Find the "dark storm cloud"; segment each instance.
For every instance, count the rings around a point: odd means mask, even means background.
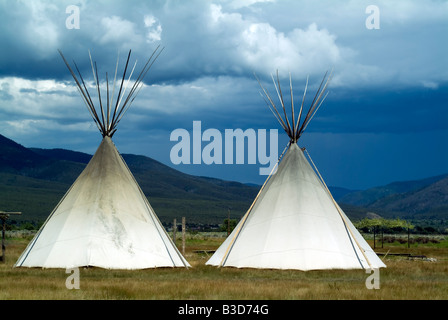
[[[139,144],[146,145],[144,154],[169,162],[169,133],[176,128],[191,130],[193,120],[201,120],[204,128],[243,128],[280,128],[259,94],[259,87],[253,75],[254,71],[271,92],[275,92],[270,75],[278,70],[281,81],[287,89],[291,71],[296,99],[303,93],[306,76],[310,76],[309,98],[311,97],[325,71],[334,67],[334,75],[326,101],[307,130],[309,142],[317,143],[313,138],[322,133],[330,146],[344,139],[357,147],[390,141],[410,145],[392,135],[402,135],[414,140],[416,136],[447,141],[447,117],[448,51],[446,41],[448,3],[439,1],[375,1],[381,13],[380,30],[370,30],[365,27],[366,8],[372,1],[241,1],[235,0],[209,1],[203,0],[175,1],[88,1],[0,1],[0,117],[1,133],[26,145],[41,147],[60,147],[93,151],[91,137],[97,135],[97,131],[57,50],[61,49],[70,64],[74,59],[94,93],[88,49],[97,63],[104,91],[105,72],[110,77],[114,73],[118,51],[120,55],[119,72],[123,69],[128,50],[132,48],[131,65],[138,59],[137,70],[159,44],[164,50],[146,77],[144,87],[123,121],[115,138],[124,145],[127,153],[142,153]],[[67,9],[72,4],[80,9],[80,29],[66,28]],[[350,161],[357,164],[361,173],[362,155],[354,154]],[[440,164],[439,171],[448,170]],[[439,156],[434,148],[433,157]]]
[[[417,87],[403,88],[399,90],[391,90],[387,88],[378,89],[374,91],[363,89],[355,92],[343,89],[330,93],[325,105],[309,130],[339,133],[346,133],[350,132],[359,133],[416,133],[420,132],[446,129],[448,121],[448,110],[446,106],[448,99],[448,84],[445,84],[436,89]]]

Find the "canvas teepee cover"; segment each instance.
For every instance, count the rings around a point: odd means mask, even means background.
[[[291,138],[288,148],[281,161],[275,174],[270,176],[251,207],[230,235],[207,262],[207,265],[237,267],[310,270],[323,269],[371,269],[385,266],[366,242],[334,200],[325,185],[306,158],[304,152],[296,143],[302,132],[284,122]],[[315,104],[320,101],[316,98]]]
[[[115,146],[107,130],[104,130],[101,144],[86,167],[53,211],[16,263],[15,267],[67,268],[85,266],[93,266],[111,269],[140,269],[158,267],[188,267],[189,265],[168,236],[149,203]],[[106,129],[109,124],[102,123]]]

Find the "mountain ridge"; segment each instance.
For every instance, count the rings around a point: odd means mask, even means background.
[[[191,221],[202,223],[221,223],[231,211],[231,218],[239,219],[249,207],[259,190],[260,186],[208,177],[195,176],[183,173],[146,156],[129,154],[121,154],[145,194],[163,222],[169,222],[174,217],[189,216]],[[27,148],[0,134],[0,202],[3,210],[25,211],[21,219],[33,218],[43,220],[48,216],[61,197],[80,174],[92,156],[85,153],[63,149]],[[448,173],[418,180],[400,181],[364,190],[353,190],[337,187],[330,187],[333,196],[351,219],[362,219],[373,212],[384,217],[429,218],[444,218],[448,210]],[[27,201],[22,201],[26,197]]]

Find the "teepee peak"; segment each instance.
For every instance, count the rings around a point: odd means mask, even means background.
[[[119,62],[119,55],[118,53],[113,82],[110,84],[108,73],[105,76],[106,87],[102,92],[99,79],[97,63],[92,60],[92,56],[89,50],[89,55],[95,89],[98,99],[97,105],[95,104],[79,69],[75,61],[73,63],[78,75],[78,77],[60,50],[58,50],[63,60],[70,72],[86,105],[87,108],[103,137],[107,136],[112,137],[117,129],[117,125],[132,103],[142,87],[144,78],[155,61],[164,49],[159,46],[152,53],[136,78],[132,82],[131,80],[138,62],[136,60],[130,72],[129,64],[131,55],[131,50],[129,50],[120,83],[117,83],[117,74]]]
[[[285,101],[281,87],[279,75],[277,70],[276,79],[272,74],[271,77],[280,103],[281,109],[276,105],[270,93],[265,88],[262,84],[260,79],[254,74],[262,90],[261,95],[270,109],[281,126],[285,131],[289,137],[292,143],[297,143],[302,134],[328,95],[327,89],[332,77],[333,69],[330,73],[326,72],[305,115],[304,105],[308,87],[308,76],[307,78],[303,94],[302,99],[298,101],[299,110],[296,109],[294,105],[294,98],[292,80],[291,74],[289,74],[289,88],[291,107],[290,116],[286,110],[290,108],[286,106]]]

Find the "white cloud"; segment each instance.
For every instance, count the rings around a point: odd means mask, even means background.
[[[9,132],[15,132],[27,135],[36,134],[43,131],[64,132],[71,131],[69,132],[92,131],[96,128],[92,121],[80,122],[68,124],[63,124],[53,120],[39,119],[22,119],[20,120],[13,120],[4,122],[5,125],[9,126]]]
[[[54,20],[54,15],[56,15],[58,11],[58,7],[54,4],[40,1],[27,1],[22,4],[28,12],[24,33],[24,40],[33,48],[33,54],[37,55],[40,58],[46,58],[54,53],[60,40],[59,37],[59,29]]]
[[[284,34],[274,29],[271,25],[264,23],[255,23],[250,25],[241,33],[241,45],[238,50],[248,65],[255,70],[269,73],[278,69],[281,74],[287,75],[289,71],[305,75],[310,73],[321,72],[327,69],[336,63],[341,59],[340,51],[338,47],[335,43],[335,36],[330,34],[326,29],[319,30],[316,24],[312,24],[306,29],[294,29],[288,34]]]
[[[136,25],[132,22],[122,18],[118,16],[112,16],[110,17],[103,17],[101,20],[101,25],[104,33],[100,37],[100,43],[104,45],[111,44],[119,47],[126,48],[133,47],[143,40],[141,36],[136,30]]]
[[[213,110],[223,106],[223,96],[230,95],[233,89],[234,93],[237,91],[235,79],[224,77],[216,78],[203,78],[188,82],[177,84],[151,85],[142,89],[135,103],[134,108],[140,108],[146,110],[151,110],[174,116],[181,114],[186,114],[200,110]]]
[[[33,80],[15,77],[0,78],[0,86],[2,94],[8,96],[8,103],[2,103],[0,106],[0,112],[6,113],[13,118],[20,117],[40,119],[56,119],[60,120],[67,119],[79,118],[79,108],[83,106],[74,84],[70,85],[54,80]]]
[[[152,15],[145,15],[144,18],[144,24],[148,31],[146,37],[148,42],[151,43],[156,41],[160,41],[162,38],[162,27],[161,25],[156,18]]]
[[[221,72],[236,73],[251,77],[253,70],[258,73],[269,74],[278,70],[282,75],[287,75],[289,71],[293,71],[293,76],[305,77],[309,73],[321,73],[343,59],[340,48],[337,44],[335,35],[313,23],[303,29],[295,28],[286,33],[278,30],[271,24],[257,19],[252,16],[246,17],[237,12],[226,12],[221,5],[211,4],[203,17],[205,23],[197,25],[196,39],[199,47],[206,47],[207,51],[203,53],[184,51],[184,54],[201,55],[202,65],[210,65],[215,68],[217,74]]]

